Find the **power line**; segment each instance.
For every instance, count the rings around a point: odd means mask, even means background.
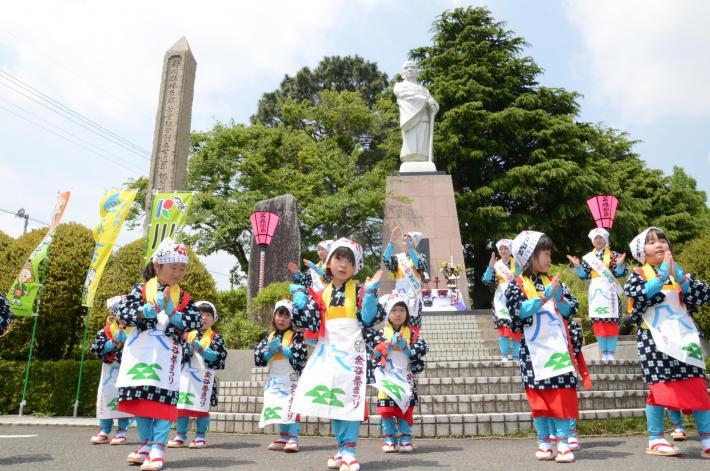
[[[150,160],[150,152],[102,126],[94,121],[75,111],[24,82],[5,71],[0,68],[0,84],[43,107],[78,125],[100,137],[111,142],[140,157],[145,160]]]
[[[107,155],[117,159],[121,159],[121,157],[116,155],[105,149],[96,145],[61,127],[50,121],[45,119],[38,115],[27,110],[21,106],[13,103],[0,97],[0,101],[4,102],[39,120],[60,131],[90,146]]]
[[[0,211],[10,214],[17,217],[24,217],[26,216],[21,216],[17,213],[19,212],[11,211],[6,209],[0,208]],[[49,226],[49,223],[40,220],[27,216],[28,219],[34,222],[47,226]]]
[[[145,172],[144,171],[135,167],[128,168],[126,163],[119,162],[114,160],[108,156],[87,147],[80,143],[60,134],[49,128],[26,117],[0,104],[0,109],[2,109],[51,133],[69,142],[114,164],[125,169],[131,170],[141,175]]]

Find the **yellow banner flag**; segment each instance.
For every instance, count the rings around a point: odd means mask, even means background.
[[[125,219],[137,194],[137,190],[113,190],[106,193],[100,203],[100,220],[93,231],[94,238],[96,245],[84,285],[82,296],[82,306],[92,307],[97,288],[104,269]]]

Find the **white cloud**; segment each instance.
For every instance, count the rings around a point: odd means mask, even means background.
[[[664,119],[681,117],[692,118],[707,117],[710,113],[710,90],[707,86],[710,75],[710,63],[707,59],[707,47],[710,42],[710,30],[707,26],[707,20],[710,16],[710,2],[699,0],[676,1],[668,0],[566,0],[565,5],[567,16],[580,33],[584,49],[575,62],[584,68],[581,74],[589,76],[591,83],[587,98],[602,106],[607,106],[616,112],[622,121],[651,124]]]

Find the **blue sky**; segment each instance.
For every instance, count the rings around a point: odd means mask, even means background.
[[[192,129],[209,129],[216,120],[246,122],[262,93],[276,89],[285,74],[293,74],[303,66],[315,66],[323,56],[357,54],[376,63],[391,76],[398,72],[410,49],[429,43],[431,22],[445,9],[468,4],[489,6],[495,17],[532,44],[525,52],[546,70],[540,83],[583,93],[581,119],[623,130],[641,142],[634,148],[650,166],[668,171],[679,164],[697,179],[699,189],[710,192],[710,144],[707,139],[710,122],[710,63],[705,59],[710,32],[705,23],[710,14],[710,3],[701,1],[611,0],[542,1],[502,0],[485,2],[380,0],[338,0],[238,2],[213,1],[196,4],[187,0],[145,2],[129,0],[123,2],[59,1],[13,2],[4,6],[0,22],[0,71],[7,72],[143,148],[151,149],[163,53],[183,34],[187,37],[198,63]],[[98,216],[98,201],[104,191],[148,171],[148,160],[100,138],[9,89],[0,78],[0,208],[15,211],[23,206],[33,217],[47,222],[57,190],[73,191],[64,219],[94,226]],[[221,289],[227,287],[226,274],[233,263],[230,257],[219,253],[206,259]],[[16,237],[22,232],[22,220],[0,212],[0,229]],[[21,118],[17,114],[38,123],[99,152],[121,164],[116,165]],[[140,234],[124,232],[118,242],[132,241]]]

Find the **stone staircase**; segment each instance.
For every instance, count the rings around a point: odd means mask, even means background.
[[[497,352],[497,340],[492,343],[490,332],[495,336],[489,310],[480,312],[426,313],[423,322],[423,333],[430,347],[425,371],[417,377],[420,404],[415,412],[414,434],[420,437],[481,436],[496,434],[509,434],[530,430],[532,423],[517,364],[499,362]],[[581,418],[586,419],[600,419],[610,417],[642,416],[646,393],[638,363],[634,360],[619,360],[611,363],[588,362],[593,382],[593,391],[579,391]],[[220,384],[220,403],[212,412],[211,429],[224,432],[249,433],[277,433],[274,425],[259,430],[258,423],[263,403],[262,394],[267,371],[265,368],[252,368],[251,381],[225,381]],[[361,437],[380,437],[379,417],[376,413],[375,389],[368,386],[368,402],[370,418],[361,425]],[[305,417],[302,421],[302,433],[308,435],[330,435],[330,422],[324,419]]]

